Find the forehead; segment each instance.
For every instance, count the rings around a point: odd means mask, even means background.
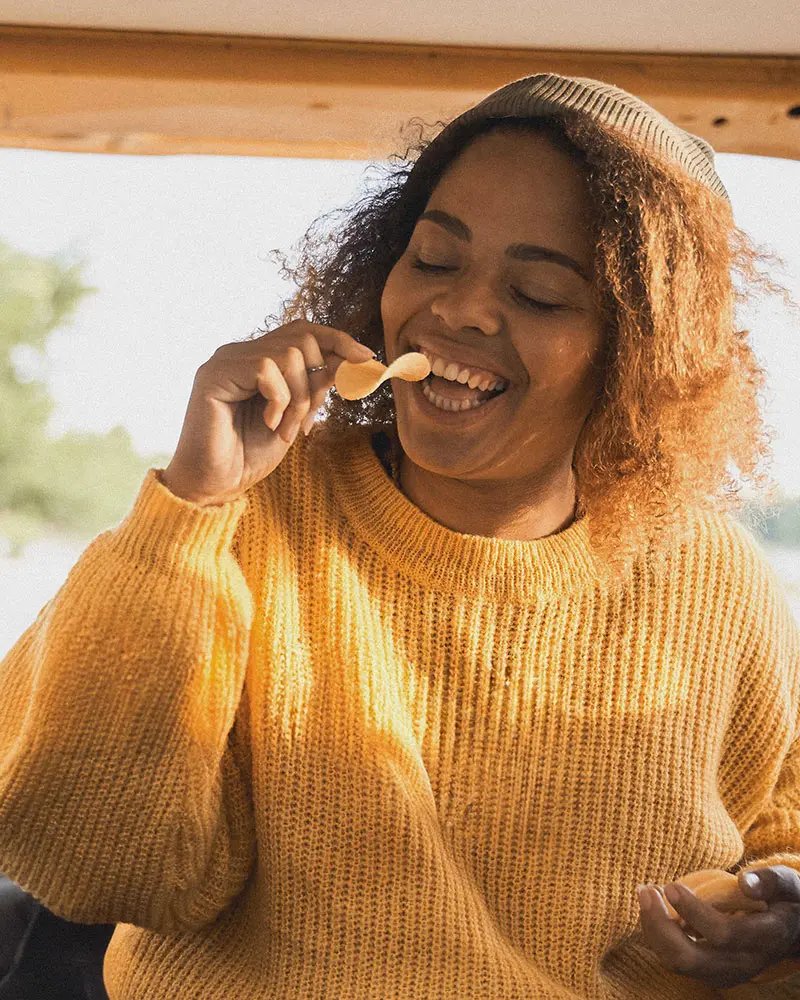
[[[497,130],[478,136],[449,164],[429,198],[426,209],[439,209],[456,216],[490,242],[541,242],[579,257],[587,267],[593,255],[593,215],[585,177],[580,167],[566,152],[555,147],[545,135]]]
[[[590,208],[585,176],[580,166],[565,151],[555,147],[546,135],[501,128],[476,137],[448,164],[430,198],[430,204],[436,204],[443,198],[455,198],[497,207],[504,202],[515,205],[517,211],[535,210],[536,214],[566,215],[576,222],[585,218]]]

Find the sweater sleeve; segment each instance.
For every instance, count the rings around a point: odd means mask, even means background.
[[[750,639],[743,682],[745,688],[764,707],[751,720],[754,732],[787,734],[790,743],[773,768],[764,771],[776,777],[765,790],[759,789],[759,808],[742,833],[744,848],[742,863],[734,869],[737,874],[775,865],[784,865],[800,872],[800,628],[794,618],[781,583],[760,552],[750,566],[755,603],[749,603]],[[782,979],[791,979],[795,989],[800,982],[793,979],[800,973],[800,947],[795,958],[784,960],[778,969],[769,970],[770,974],[783,973]],[[759,698],[758,691],[768,693]]]
[[[800,872],[800,739],[794,741],[785,758],[776,784],[767,803],[744,835],[745,854],[746,862],[735,871],[753,871],[774,865],[785,865]],[[752,982],[791,983],[791,989],[796,990],[800,985],[800,942],[793,958],[787,958],[754,978]]]
[[[791,746],[782,764],[777,781],[766,803],[744,835],[745,856],[748,860],[739,870],[745,871],[780,864],[796,869],[800,874],[800,738]]]
[[[161,469],[149,469],[129,515],[114,528],[98,535],[79,557],[58,593],[47,603],[0,664],[0,869],[60,917],[84,923],[126,922],[165,933],[198,927],[212,920],[240,892],[254,864],[255,847],[244,680],[254,602],[235,554],[236,532],[249,503],[246,497],[206,509],[174,496],[160,480]]]

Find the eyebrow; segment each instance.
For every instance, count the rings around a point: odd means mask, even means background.
[[[527,261],[548,261],[568,268],[579,275],[583,280],[590,283],[592,281],[582,266],[570,256],[554,249],[532,244],[523,243],[511,244],[506,249],[506,255],[516,259]],[[432,209],[422,213],[417,221],[427,220],[440,225],[462,241],[470,242],[472,238],[472,232],[464,222],[452,215],[441,210]]]

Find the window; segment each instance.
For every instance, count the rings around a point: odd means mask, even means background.
[[[0,585],[6,598],[0,629],[1,657],[60,586],[90,537],[117,522],[128,508],[148,467],[166,465],[177,443],[195,370],[223,343],[241,339],[261,325],[291,291],[270,251],[277,248],[289,253],[313,220],[332,208],[349,204],[368,181],[367,162],[211,156],[126,156],[0,149],[0,243],[4,264],[0,325],[13,365],[13,384],[0,391],[0,468],[7,485],[0,509]],[[771,377],[766,418],[776,431],[774,473],[784,492],[780,509],[760,534],[800,621],[800,417],[800,337],[796,318],[773,299],[754,312],[740,317]],[[792,193],[800,190],[800,161],[718,153],[717,168],[730,193],[739,225],[786,259],[790,271],[774,275],[797,296],[800,288],[800,207]],[[14,490],[14,478],[25,467],[25,490]],[[54,452],[44,452],[42,441],[62,441]]]

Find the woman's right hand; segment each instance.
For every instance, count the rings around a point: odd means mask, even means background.
[[[371,359],[374,353],[344,331],[302,320],[295,320],[256,339],[222,345],[196,372],[178,446],[160,481],[175,495],[203,506],[219,504],[238,498],[252,485],[269,475],[286,455],[306,417],[311,420],[324,401],[341,361],[361,362]],[[327,370],[309,373],[305,369],[325,365]]]

